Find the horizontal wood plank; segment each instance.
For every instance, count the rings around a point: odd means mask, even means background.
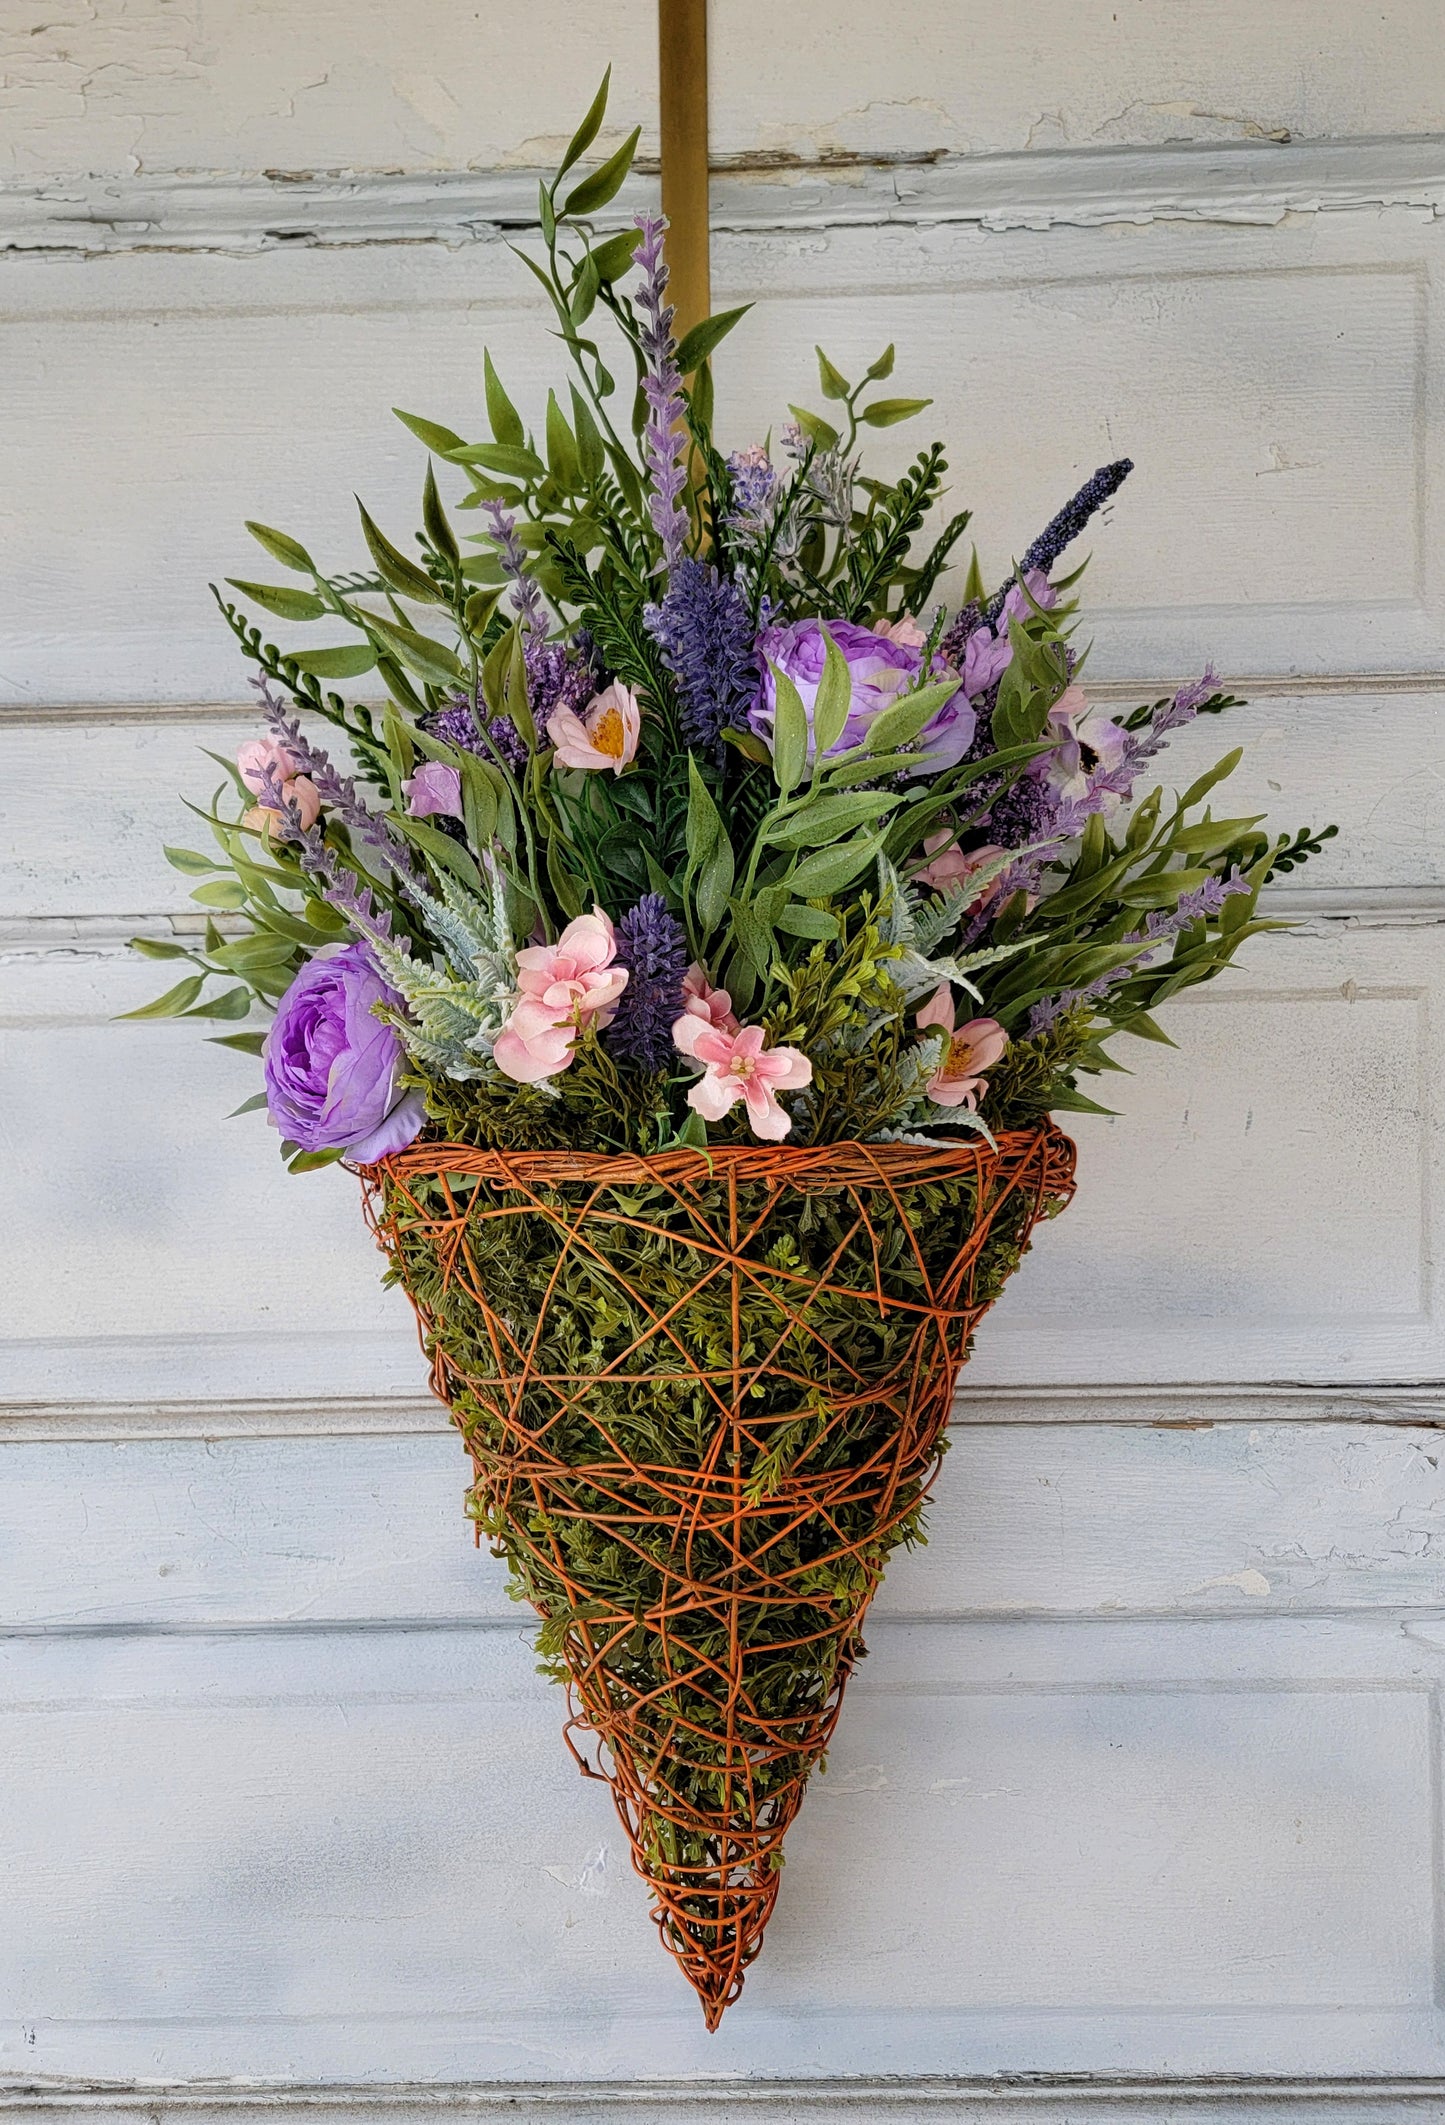
[[[967,1424],[956,1427],[928,1516],[926,1547],[894,1555],[877,1614],[945,1617],[1314,1614],[1445,1606],[1445,1437],[1410,1427],[1262,1423],[1183,1431],[1152,1426]],[[6,1559],[2,1630],[198,1629],[466,1620],[530,1629],[530,1611],[509,1600],[504,1567],[474,1547],[461,1507],[471,1472],[457,1436],[437,1435],[0,1444],[0,1554]]]

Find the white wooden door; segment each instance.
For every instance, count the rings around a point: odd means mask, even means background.
[[[1432,1],[1040,0],[1028,11],[715,0],[716,298],[757,301],[721,379],[725,433],[742,444],[811,390],[816,340],[846,369],[897,340],[899,389],[930,394],[986,558],[1001,567],[1093,465],[1128,451],[1140,468],[1094,543],[1095,672],[1133,702],[1215,659],[1252,699],[1240,793],[1288,823],[1337,818],[1341,837],[1277,903],[1299,926],[1173,1014],[1180,1050],[1143,1049],[1114,1120],[1079,1127],[1081,1188],[985,1328],[924,1550],[892,1571],[831,1764],[798,1823],[767,1951],[715,2039],[654,1939],[604,1792],[575,1779],[500,1569],[469,1546],[461,1452],[428,1400],[405,1308],[386,1295],[345,1178],[285,1179],[260,1120],[224,1121],[252,1072],[185,1026],[112,1023],[155,985],[122,940],[195,919],[159,844],[244,728],[244,687],[204,583],[251,569],[243,515],[293,527],[330,560],[354,552],[353,487],[384,521],[406,521],[422,468],[390,405],[475,428],[483,342],[535,418],[552,349],[504,242],[608,56],[619,62],[615,116],[655,139],[650,5],[273,9],[262,0],[48,9],[0,0],[0,1143],[0,2104],[66,2118],[299,2108],[339,2125],[448,2111],[567,2119],[1172,2121],[1437,2119],[1445,2108],[1439,1687],[1445,1663],[1445,1372],[1438,1095],[1445,1010],[1445,502],[1441,340],[1445,71]],[[1220,735],[1208,728],[1169,757],[1189,774]]]

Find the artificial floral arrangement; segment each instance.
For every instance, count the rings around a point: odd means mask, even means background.
[[[321,629],[324,647],[275,646],[240,604],[220,602],[256,678],[266,723],[205,809],[216,853],[167,850],[209,916],[201,947],[137,939],[135,949],[194,969],[140,1015],[272,1020],[220,1040],[263,1059],[266,1106],[293,1173],[342,1159],[362,1175],[372,1226],[418,1313],[436,1387],[463,1433],[476,1473],[468,1509],[540,1617],[539,1656],[573,1693],[568,1739],[583,1769],[610,1781],[660,1926],[715,2027],[756,1951],[778,1890],[783,1836],[827,1744],[889,1550],[912,1540],[941,1454],[955,1375],[979,1318],[1072,1185],[1072,1148],[1050,1116],[1097,1107],[1080,1082],[1110,1068],[1113,1034],[1164,1040],[1154,1008],[1221,970],[1257,931],[1260,888],[1315,853],[1330,830],[1282,837],[1210,806],[1238,751],[1175,796],[1140,789],[1173,731],[1237,705],[1211,674],[1116,721],[1087,700],[1067,550],[1132,469],[1126,459],[1097,472],[998,581],[973,558],[951,611],[938,592],[970,520],[965,510],[926,530],[948,468],[936,442],[890,482],[862,471],[859,434],[913,418],[930,401],[885,395],[892,346],[854,384],[818,351],[826,416],[795,407],[777,442],[725,452],[714,433],[710,361],[741,309],[673,338],[660,218],[603,236],[595,222],[626,178],[638,135],[588,174],[570,177],[603,123],[607,80],[540,198],[541,254],[518,253],[545,291],[575,376],[532,433],[486,358],[487,441],[401,413],[429,454],[415,551],[360,512],[363,571],[328,574],[291,535],[248,527],[291,582],[231,582],[246,608]],[[635,372],[630,421],[601,340],[601,322]],[[365,703],[331,689],[367,678]]]

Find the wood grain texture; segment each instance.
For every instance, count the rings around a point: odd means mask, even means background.
[[[1362,17],[1342,0],[1277,0],[1267,14],[1239,0],[1202,12],[1155,0],[1044,5],[1022,35],[1004,13],[961,21],[947,0],[918,0],[889,16],[854,0],[833,7],[823,34],[809,12],[731,0],[714,19],[714,150],[724,161],[837,161],[1178,140],[1227,141],[1445,130],[1445,95],[1428,60],[1437,23],[1426,0],[1387,0]],[[258,0],[219,0],[205,8],[144,0],[121,11],[50,10],[39,20],[13,9],[0,24],[4,171],[15,174],[117,169],[409,169],[545,163],[556,158],[609,59],[616,63],[615,119],[648,124],[645,146],[655,155],[655,10],[643,0],[624,0],[601,15],[574,0],[542,0],[524,12],[491,4],[474,12],[464,36],[440,0],[420,0],[405,13],[324,0],[276,36],[274,15]]]
[[[1439,382],[1432,276],[1439,248],[1433,221],[1406,209],[1296,218],[1277,228],[1058,229],[1047,239],[952,225],[719,236],[714,265],[719,305],[756,298],[719,369],[720,434],[730,445],[754,440],[815,388],[815,341],[852,375],[893,338],[904,350],[899,386],[935,397],[926,424],[882,436],[877,463],[898,466],[934,432],[951,438],[953,500],[970,502],[987,572],[1001,575],[1079,479],[1126,448],[1139,470],[1093,538],[1089,596],[1098,676],[1187,676],[1212,655],[1222,669],[1270,674],[1430,670],[1442,663]],[[516,262],[498,242],[459,252],[405,245],[241,258],[140,255],[88,264],[25,260],[7,265],[0,349],[9,387],[0,420],[10,474],[0,498],[0,563],[14,592],[0,627],[0,700],[25,704],[235,700],[239,681],[229,639],[204,597],[205,581],[267,568],[240,525],[251,514],[304,535],[327,566],[352,567],[362,555],[351,490],[400,538],[416,517],[422,454],[389,413],[403,376],[410,405],[471,434],[479,428],[481,347],[488,343],[531,423],[540,419],[551,344]],[[127,538],[88,547],[85,600],[73,594],[73,539],[98,510],[125,517]]]
[[[679,1979],[658,1968],[640,1884],[623,1873],[607,1795],[577,1779],[556,1735],[558,1703],[512,1635],[490,1631],[12,1640],[0,1647],[0,1838],[21,1900],[0,1944],[0,2035],[10,2062],[35,2076],[521,2079],[812,2072],[936,2074],[1130,2067],[1139,2072],[1426,2073],[1445,2065],[1434,1984],[1432,1732],[1444,1636],[1424,1623],[1284,1621],[878,1627],[835,1751],[794,1832],[784,1895],[744,2013],[708,2040]]]
[[[1266,1423],[1186,1431],[1141,1426],[965,1425],[956,1428],[928,1516],[927,1547],[894,1555],[877,1616],[943,1618],[1318,1615],[1445,1606],[1445,1435],[1425,1428]],[[436,1435],[0,1444],[0,1553],[5,1560],[2,1632],[367,1625],[469,1621],[526,1630],[531,1614],[509,1599],[504,1568],[474,1546],[461,1507],[470,1472],[458,1438]]]
[[[1440,1071],[1445,928],[1332,925],[1255,944],[1247,967],[1171,1007],[1179,1053],[1140,1043],[1110,1087],[1119,1119],[1079,1118],[1081,1191],[1067,1215],[1038,1232],[1029,1261],[981,1330],[970,1387],[1186,1380],[1405,1384],[1445,1373],[1439,1229],[1441,1135],[1430,1119]],[[285,1182],[263,1117],[223,1118],[255,1085],[250,1061],[203,1045],[193,1023],[114,1025],[108,1018],[157,988],[153,965],[82,948],[10,957],[0,1047],[0,1099],[14,1147],[5,1178],[11,1217],[0,1231],[0,1279],[13,1301],[0,1325],[0,1399],[12,1402],[390,1395],[421,1391],[422,1369],[405,1302],[379,1288],[377,1257],[359,1219],[352,1181],[336,1170]]]

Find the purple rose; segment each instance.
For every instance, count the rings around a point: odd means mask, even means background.
[[[408,1145],[419,1133],[426,1115],[421,1093],[397,1090],[404,1052],[394,1028],[373,1015],[374,1004],[398,1004],[401,1000],[379,974],[364,945],[351,945],[331,956],[308,961],[283,995],[263,1052],[267,1102],[271,1120],[284,1136],[308,1152],[341,1148],[358,1163],[371,1163]]]
[[[412,777],[401,785],[407,800],[407,810],[413,817],[423,818],[439,815],[462,817],[461,777],[459,769],[452,765],[428,760],[418,765]]]
[[[921,651],[910,643],[890,639],[848,620],[827,621],[827,631],[847,664],[851,683],[850,707],[842,735],[829,750],[829,756],[859,745],[876,716],[916,682],[921,668]],[[771,745],[776,704],[773,666],[796,686],[808,718],[811,745],[813,708],[825,661],[824,621],[811,617],[787,625],[765,628],[757,639],[757,653],[764,662],[764,674],[748,719],[753,730]],[[915,743],[920,757],[912,775],[936,773],[961,761],[972,741],[977,720],[962,687],[929,720]]]

